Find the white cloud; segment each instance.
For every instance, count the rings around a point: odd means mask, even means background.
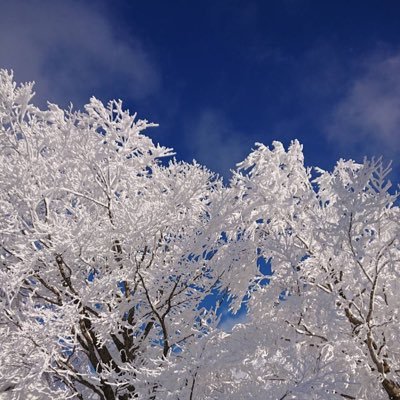
[[[140,99],[157,91],[160,78],[157,69],[139,40],[118,34],[110,19],[97,8],[101,2],[87,2],[47,0],[34,0],[22,1],[16,0],[2,3],[0,15],[0,68],[14,69],[16,81],[28,81],[35,80],[37,96],[42,104],[46,99],[66,105],[70,101],[80,104],[86,102],[91,95],[104,91],[118,97],[129,97],[133,99]]]
[[[232,314],[227,310],[225,310],[222,315],[221,321],[218,327],[226,332],[232,332],[233,328],[238,324],[243,324],[247,322],[247,313],[244,311],[240,312],[236,315]]]
[[[201,113],[197,119],[193,120],[188,128],[190,134],[187,145],[194,154],[197,161],[206,166],[212,170],[221,174],[227,178],[230,177],[230,169],[234,169],[236,164],[244,159],[251,149],[254,142],[251,137],[241,134],[233,128],[231,124],[222,113],[212,110],[206,110]]]
[[[400,141],[400,53],[385,57],[377,54],[362,63],[362,72],[351,81],[345,94],[337,104],[328,122],[327,132],[331,140],[343,146],[358,146],[360,154],[364,152],[370,154],[383,155],[387,157],[394,157],[399,155]]]

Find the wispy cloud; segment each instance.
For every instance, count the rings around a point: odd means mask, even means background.
[[[230,169],[234,169],[236,164],[244,159],[250,150],[254,142],[251,137],[239,132],[232,125],[223,113],[213,110],[208,109],[203,111],[197,118],[193,119],[187,128],[190,133],[187,137],[187,146],[195,156],[196,160],[212,170],[221,174],[226,178],[230,178]]]
[[[361,153],[380,155],[391,158],[400,156],[400,54],[383,55],[381,52],[367,58],[361,65],[361,71],[350,81],[345,93],[338,101],[327,123],[326,131],[330,140],[342,146],[353,146],[358,148]]]
[[[38,100],[43,103],[46,99],[66,105],[70,100],[79,105],[86,101],[93,94],[99,95],[103,91],[118,97],[128,97],[135,100],[151,95],[159,88],[160,75],[154,63],[138,39],[128,38],[118,34],[110,19],[98,8],[101,2],[88,2],[44,0],[2,2],[0,17],[0,67],[14,69],[17,81],[35,80],[37,85],[36,89]]]
[[[233,313],[229,312],[228,308],[225,308],[222,313],[221,318],[219,325],[220,326],[218,327],[226,332],[231,332],[235,325],[240,324],[246,323],[247,321],[247,312],[246,307],[242,307],[240,311],[236,314],[231,314]]]

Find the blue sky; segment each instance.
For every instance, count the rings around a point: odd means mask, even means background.
[[[103,100],[121,98],[129,109],[161,126],[148,132],[155,141],[175,148],[178,158],[190,161],[194,158],[211,169],[228,177],[230,168],[246,156],[255,142],[269,144],[275,139],[287,144],[296,137],[303,144],[307,165],[331,169],[339,157],[361,160],[364,155],[383,155],[386,160],[393,159],[395,168],[400,169],[400,3],[396,1],[314,1],[308,0],[244,1],[146,1],[126,0],[100,1],[14,0],[1,2],[0,25],[0,67],[13,68],[17,81],[36,80],[37,104],[43,105],[47,99],[67,107],[71,100],[78,109],[93,95]]]

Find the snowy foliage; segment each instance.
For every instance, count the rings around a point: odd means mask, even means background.
[[[112,101],[106,106],[93,97],[82,112],[62,109],[52,103],[43,111],[30,104],[33,84],[16,85],[10,72],[0,71],[0,259],[0,396],[6,399],[71,400],[104,400],[353,399],[400,399],[399,307],[400,213],[386,176],[389,171],[380,160],[365,160],[363,164],[340,160],[332,172],[305,168],[301,145],[295,140],[287,150],[277,141],[269,148],[259,143],[246,160],[239,164],[228,187],[206,168],[174,160],[172,150],[155,144],[141,131],[155,125],[123,111],[121,101]],[[218,303],[210,306],[214,293],[227,293],[234,313],[246,298],[248,312],[246,323],[236,325],[230,334],[219,328]],[[260,258],[271,264],[272,272],[268,286],[258,268]]]

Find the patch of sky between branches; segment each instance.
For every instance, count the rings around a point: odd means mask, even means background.
[[[247,314],[248,310],[247,303],[250,297],[247,293],[242,300],[239,310],[235,313],[231,311],[232,298],[227,291],[222,291],[218,288],[216,288],[207,296],[203,300],[199,305],[200,308],[205,308],[208,310],[212,308],[216,308],[216,312],[219,319],[218,327],[226,332],[230,332],[237,323],[246,323]],[[267,260],[260,255],[257,260],[257,265],[260,273],[260,277],[256,284],[260,286],[265,286],[269,284],[272,270],[271,260]],[[248,291],[256,290],[254,287],[250,286]]]

